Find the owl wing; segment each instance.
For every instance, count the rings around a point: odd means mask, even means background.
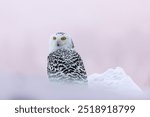
[[[72,80],[72,81],[74,80],[83,81],[87,81],[87,76],[83,62],[79,54],[74,50],[72,50],[60,49],[50,54],[49,55],[47,59],[48,60],[47,67],[47,72],[50,79]]]

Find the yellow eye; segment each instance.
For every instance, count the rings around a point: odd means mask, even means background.
[[[62,37],[61,40],[66,40],[66,37]]]
[[[56,37],[53,37],[53,40],[56,40]]]

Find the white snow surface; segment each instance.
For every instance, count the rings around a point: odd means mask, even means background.
[[[114,92],[125,93],[124,91],[137,93],[141,93],[142,91],[133,81],[125,72],[122,68],[118,67],[114,69],[109,69],[105,72],[101,74],[94,74],[89,76],[88,79],[89,86],[92,88],[97,88],[102,87],[106,89]]]
[[[69,84],[65,84],[53,83],[49,82],[48,78],[42,77],[31,77],[19,75],[7,74],[4,75],[0,74],[0,81],[1,79],[0,86],[0,99],[150,99],[149,94],[150,93],[144,93],[124,71],[122,68],[116,67],[118,68],[113,69],[109,69],[105,72],[101,74],[93,74],[88,77],[88,83],[87,85],[79,84],[75,85]]]

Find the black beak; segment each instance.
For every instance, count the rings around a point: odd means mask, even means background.
[[[58,42],[57,44],[58,48],[60,45]]]

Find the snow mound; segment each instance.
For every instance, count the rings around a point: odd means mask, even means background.
[[[98,89],[103,88],[103,89],[115,92],[124,93],[142,93],[142,91],[134,82],[125,72],[122,68],[118,67],[114,69],[109,69],[105,72],[101,74],[94,74],[89,76],[88,79],[88,84],[90,88]]]
[[[89,76],[88,77],[88,84],[79,84],[75,85],[69,84],[64,85],[66,84],[53,83],[49,82],[48,78],[42,77],[34,77],[26,76],[18,74],[0,74],[0,81],[1,79],[0,86],[0,99],[56,99],[86,99],[149,99],[149,93],[143,94],[142,90],[140,89],[124,71],[122,68],[116,67],[118,68],[113,69],[109,69],[105,72],[101,74],[93,74]]]

